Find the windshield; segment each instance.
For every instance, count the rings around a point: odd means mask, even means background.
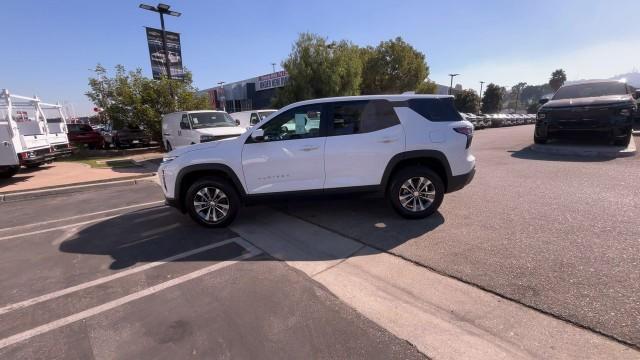
[[[604,82],[583,84],[564,86],[559,89],[555,94],[552,99],[555,100],[577,98],[594,97],[612,95],[623,95],[627,94],[627,88],[625,83],[619,82]]]
[[[191,113],[190,115],[192,126],[194,129],[214,127],[235,127],[236,125],[235,121],[226,113],[222,112],[201,112],[199,113]]]
[[[275,110],[272,110],[268,111],[258,111],[259,121],[260,119],[260,121],[264,119],[275,112]]]

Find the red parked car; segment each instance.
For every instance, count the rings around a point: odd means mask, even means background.
[[[82,145],[86,144],[90,149],[99,149],[104,147],[104,139],[102,134],[92,129],[91,125],[85,124],[67,124],[68,130],[68,136],[69,142],[78,145]]]

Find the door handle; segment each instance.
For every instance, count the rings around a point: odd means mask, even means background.
[[[304,146],[299,150],[304,151],[311,151],[319,149],[319,146],[309,145],[305,145],[307,146]]]
[[[398,138],[385,137],[378,141],[380,143],[390,143],[398,141]]]
[[[181,136],[181,130],[178,130],[178,135]]]

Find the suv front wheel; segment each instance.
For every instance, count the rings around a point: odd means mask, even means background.
[[[412,166],[401,170],[393,176],[387,195],[389,200],[396,211],[403,217],[414,219],[424,218],[434,213],[439,207],[443,200],[445,188],[441,178],[433,171],[427,167],[419,166]]]
[[[186,205],[189,215],[198,223],[207,227],[224,227],[231,223],[237,214],[240,204],[240,200],[235,188],[225,181],[219,178],[213,177],[207,177],[197,181],[190,186],[185,197]]]

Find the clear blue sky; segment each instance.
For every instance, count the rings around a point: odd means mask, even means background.
[[[331,40],[348,39],[360,45],[375,45],[380,41],[400,36],[426,55],[431,71],[430,78],[439,83],[448,84],[447,73],[456,72],[463,74],[456,81],[467,87],[477,88],[480,80],[510,86],[520,81],[536,84],[545,82],[554,68],[565,67],[569,79],[608,77],[640,68],[640,4],[639,0],[471,1],[352,1],[346,0],[286,1],[252,0],[238,1],[200,0],[166,0],[174,9],[183,13],[182,17],[166,19],[167,29],[182,33],[184,64],[192,70],[196,87],[207,88],[222,80],[229,82],[271,72],[271,62],[280,63],[288,54],[298,33],[308,31],[323,35]],[[2,50],[0,54],[0,87],[24,95],[37,94],[48,101],[65,101],[73,104],[79,115],[88,114],[92,106],[83,95],[87,88],[88,69],[99,62],[111,70],[118,63],[130,69],[140,67],[150,76],[149,56],[143,26],[160,26],[157,14],[139,9],[139,1],[127,0],[94,1],[90,0],[3,0],[0,22],[3,30]]]

